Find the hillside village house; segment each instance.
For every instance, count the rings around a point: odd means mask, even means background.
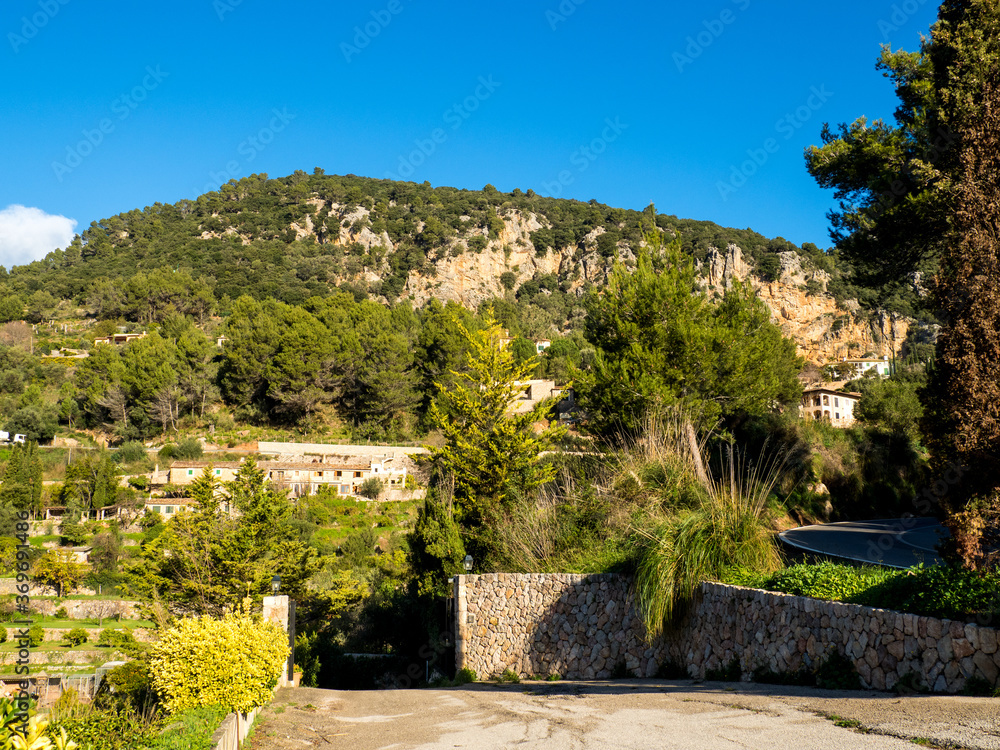
[[[373,477],[383,480],[388,488],[402,488],[405,484],[407,471],[401,459],[391,457],[369,458],[357,456],[329,457],[325,462],[292,462],[264,461],[257,463],[272,483],[289,490],[292,497],[314,494],[323,486],[329,486],[342,495],[355,495],[359,486],[366,480]],[[168,477],[169,483],[178,486],[185,486],[196,480],[207,467],[211,466],[215,478],[222,483],[233,481],[242,462],[178,461],[171,466]]]
[[[865,358],[853,359],[845,358],[841,361],[847,365],[854,365],[854,378],[858,378],[863,376],[870,371],[874,371],[879,377],[888,377],[891,373],[891,365],[887,356],[880,358]]]
[[[101,343],[112,345],[124,345],[132,341],[145,338],[147,333],[116,333],[109,336],[95,338],[94,345]]]
[[[854,410],[860,398],[860,394],[843,392],[821,387],[813,387],[804,390],[800,407],[800,415],[804,418],[819,421],[825,420],[836,427],[851,427],[854,423]]]
[[[193,502],[190,498],[177,498],[175,499],[163,499],[149,500],[146,504],[146,510],[161,515],[165,521],[169,520],[175,515],[179,513],[192,510]],[[223,503],[221,508],[224,513],[229,513],[229,508],[228,503]]]

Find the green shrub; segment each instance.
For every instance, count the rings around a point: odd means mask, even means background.
[[[171,716],[169,727],[149,746],[149,750],[211,750],[215,747],[211,742],[211,738],[228,713],[228,709],[220,706],[210,706],[188,709]]]
[[[94,699],[94,704],[98,709],[115,711],[119,713],[131,711],[142,714],[149,707],[157,703],[152,684],[152,675],[148,662],[135,660],[114,668],[105,675]]]
[[[87,642],[89,636],[84,628],[74,628],[63,634],[62,640],[72,646],[77,646]]]
[[[34,625],[29,629],[28,634],[29,646],[32,648],[36,648],[41,645],[45,638],[45,630],[39,625]]]
[[[59,619],[68,619],[68,614],[66,609],[63,605],[55,611],[54,616]]]
[[[203,449],[201,443],[195,438],[187,438],[179,442],[173,451],[173,457],[177,459],[186,460],[196,460],[202,458],[203,454]]]
[[[131,441],[122,444],[115,453],[113,457],[119,464],[132,464],[147,460],[148,456],[145,446],[141,443],[137,441]]]
[[[509,669],[508,669],[496,677],[496,681],[501,684],[516,684],[520,683],[520,678],[518,674]]]
[[[462,685],[477,681],[477,675],[475,671],[469,668],[463,668],[456,673],[455,681],[457,684]]]
[[[261,621],[259,617],[244,611],[225,615],[222,619],[203,617],[186,619],[162,634],[160,641],[153,645],[151,663],[154,687],[168,710],[174,712],[193,707],[221,705],[229,709],[247,712],[267,701],[284,667],[288,654],[288,636],[278,625]]]
[[[136,750],[136,748],[152,748],[162,728],[162,719],[147,720],[131,712],[96,711],[84,718],[59,721],[59,727],[66,730],[68,736],[82,747],[94,750]]]
[[[996,593],[1000,588],[1000,572],[979,572],[951,566],[915,567],[904,571],[878,567],[857,567],[828,562],[792,566],[771,575],[753,574],[737,569],[729,569],[722,578],[728,583],[749,586],[796,595],[845,602],[926,616],[967,621],[991,621],[1000,615],[1000,605]]]
[[[5,643],[8,639],[8,635],[7,628],[3,626],[0,626],[0,643]]]
[[[105,628],[100,634],[97,645],[114,649],[120,651],[129,656],[136,656],[142,653],[144,649],[143,645],[138,642],[130,630],[126,628],[120,629]]]

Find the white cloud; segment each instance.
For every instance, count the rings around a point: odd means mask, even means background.
[[[44,258],[48,253],[56,249],[67,247],[74,237],[77,221],[60,215],[50,215],[40,209],[18,205],[11,205],[0,211],[0,264],[9,269],[14,265],[20,265]]]

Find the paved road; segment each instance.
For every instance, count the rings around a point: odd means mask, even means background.
[[[782,532],[778,535],[785,543],[799,550],[837,557],[853,561],[907,568],[921,562],[927,565],[937,565],[942,561],[934,549],[938,541],[949,534],[934,518],[909,518],[836,523],[801,527]]]
[[[986,750],[1000,750],[1000,700],[946,696],[903,697],[882,693],[853,693],[737,683],[694,683],[687,681],[623,680],[611,682],[528,682],[511,686],[480,684],[452,689],[356,692],[285,688],[262,713],[246,750],[286,750],[319,747],[329,750],[442,750],[456,748],[495,749],[517,747],[526,750],[651,750],[656,748],[717,749],[872,750],[913,748],[912,739],[930,739],[942,746]],[[855,721],[870,733],[836,725],[827,715]]]

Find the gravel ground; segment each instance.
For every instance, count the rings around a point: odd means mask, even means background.
[[[335,691],[304,688],[279,690],[274,702],[263,711],[246,749],[253,750],[324,748],[437,750],[447,748],[543,748],[547,750],[684,748],[688,750],[731,748],[815,750],[912,748],[914,739],[932,746],[1000,750],[1000,700],[949,696],[901,696],[889,693],[832,691],[739,683],[694,683],[690,681],[622,680],[610,682],[529,682],[502,686],[483,683],[457,688],[397,691]]]

